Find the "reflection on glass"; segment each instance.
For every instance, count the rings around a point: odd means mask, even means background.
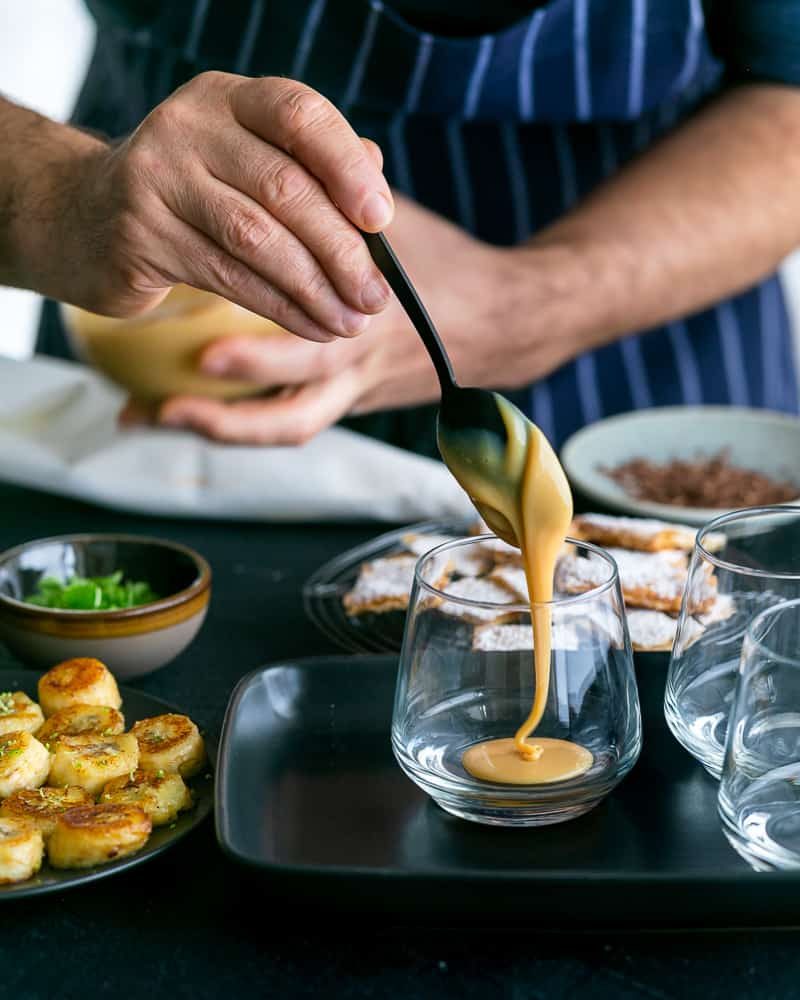
[[[408,613],[392,725],[393,750],[404,772],[446,810],[464,818],[495,825],[542,825],[580,816],[602,800],[633,766],[639,754],[641,735],[639,706],[617,572],[613,560],[596,547],[579,543],[578,557],[598,561],[604,567],[603,581],[580,595],[560,592],[557,570],[555,599],[548,604],[553,629],[548,698],[543,718],[529,740],[543,751],[531,762],[530,781],[512,784],[475,776],[474,767],[465,768],[482,742],[513,737],[530,710],[535,690],[530,604],[509,589],[467,585],[455,574],[444,584],[449,569],[471,548],[487,544],[486,537],[447,543],[420,559]],[[554,750],[552,740],[578,748],[588,761],[587,767],[572,768],[573,777],[556,777],[540,764]]]
[[[665,717],[676,739],[718,779],[722,766],[728,720],[745,629],[756,614],[784,600],[800,597],[800,507],[776,506],[737,511],[713,520],[698,533],[692,558],[668,675],[665,699]]]
[[[753,621],[744,640],[740,670],[730,717],[729,731],[719,796],[719,808],[725,834],[736,850],[757,870],[800,868],[800,599],[780,604],[764,612]]]

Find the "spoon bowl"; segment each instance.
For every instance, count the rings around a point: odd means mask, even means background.
[[[461,482],[457,469],[467,456],[474,460],[470,463],[471,478],[477,476],[489,482],[495,482],[504,477],[503,461],[508,441],[508,430],[498,405],[497,394],[489,390],[456,387],[443,392],[437,420],[437,444],[444,461]],[[499,537],[511,545],[517,546],[518,542],[514,528],[505,516],[486,501],[470,494],[470,499],[488,527]]]
[[[508,428],[498,405],[498,394],[489,390],[461,387],[457,384],[450,361],[438,332],[408,277],[383,233],[364,233],[370,253],[417,330],[433,362],[441,386],[441,401],[437,421],[437,443],[444,462],[460,483],[465,485],[457,470],[467,455],[471,478],[478,475],[489,483],[505,477],[503,457],[506,453],[508,442]],[[478,499],[470,493],[470,498],[478,512],[492,531],[511,545],[518,545],[515,531],[507,518],[484,500]]]

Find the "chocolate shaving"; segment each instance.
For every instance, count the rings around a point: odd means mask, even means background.
[[[601,472],[616,482],[632,497],[670,505],[712,508],[737,508],[780,503],[793,500],[800,496],[800,486],[790,481],[777,481],[759,472],[730,464],[727,450],[710,457],[698,456],[692,460],[674,459],[664,464],[658,464],[643,458],[634,458],[614,468],[600,468]]]

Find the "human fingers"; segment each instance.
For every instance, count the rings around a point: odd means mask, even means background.
[[[249,337],[232,335],[219,338],[204,349],[200,357],[200,368],[208,374],[247,380],[264,387],[295,385],[327,378],[339,371],[343,366],[363,352],[361,342],[337,341],[327,344],[316,344],[294,337],[277,335],[261,337]]]
[[[342,114],[321,94],[296,81],[273,77],[267,77],[243,82],[232,90],[232,105],[235,116],[246,128],[282,149],[309,170],[324,186],[330,197],[356,227],[372,232],[378,231],[388,226],[393,214],[393,198],[387,182],[374,160]]]
[[[198,397],[177,396],[163,404],[159,418],[162,425],[192,429],[214,440],[228,443],[267,446],[303,445],[350,410],[361,388],[358,374],[352,369],[346,369],[332,378],[304,385],[296,390],[276,395],[266,399],[252,399],[229,403]]]
[[[196,169],[190,177],[165,192],[166,202],[175,215],[203,233],[226,254],[243,264],[267,285],[281,293],[321,327],[338,336],[352,336],[362,331],[369,321],[366,314],[345,304],[320,263],[305,243],[310,234],[306,231],[301,239],[280,220],[280,208],[272,211],[239,190],[221,181],[202,169]],[[344,254],[337,250],[328,256],[343,260]],[[354,239],[364,247],[364,243],[354,231]]]
[[[368,322],[363,316],[383,310],[391,295],[387,283],[371,258],[362,235],[331,200],[322,184],[301,163],[242,127],[220,130],[209,139],[204,162],[213,177],[209,182],[198,173],[198,185],[205,191],[217,187],[221,194],[217,199],[209,193],[201,197],[184,183],[177,185],[175,197],[188,203],[186,209],[201,220],[197,224],[210,235],[219,234],[240,253],[244,252],[268,269],[274,256],[264,244],[272,233],[271,244],[284,260],[274,269],[278,276],[291,274],[286,265],[291,264],[299,277],[298,300],[308,310],[305,300],[319,298],[316,307],[327,316],[337,295],[339,305],[358,311],[350,320],[353,329],[336,329],[336,312],[327,322],[338,335],[358,332]],[[245,197],[234,198],[230,192],[242,192]],[[225,183],[220,188],[214,179]]]

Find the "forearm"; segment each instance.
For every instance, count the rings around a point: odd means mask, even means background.
[[[543,277],[536,297],[546,306],[556,334],[565,337],[570,355],[696,311],[749,286],[773,271],[782,259],[800,243],[800,91],[776,86],[749,86],[730,91],[625,168],[566,216],[518,250]]]
[[[75,194],[88,162],[108,148],[102,141],[74,128],[57,123],[0,97],[0,284],[29,288],[54,297],[67,297],[70,267],[74,270],[85,267],[85,247],[76,230],[80,220],[71,218],[68,208],[78,209]]]

